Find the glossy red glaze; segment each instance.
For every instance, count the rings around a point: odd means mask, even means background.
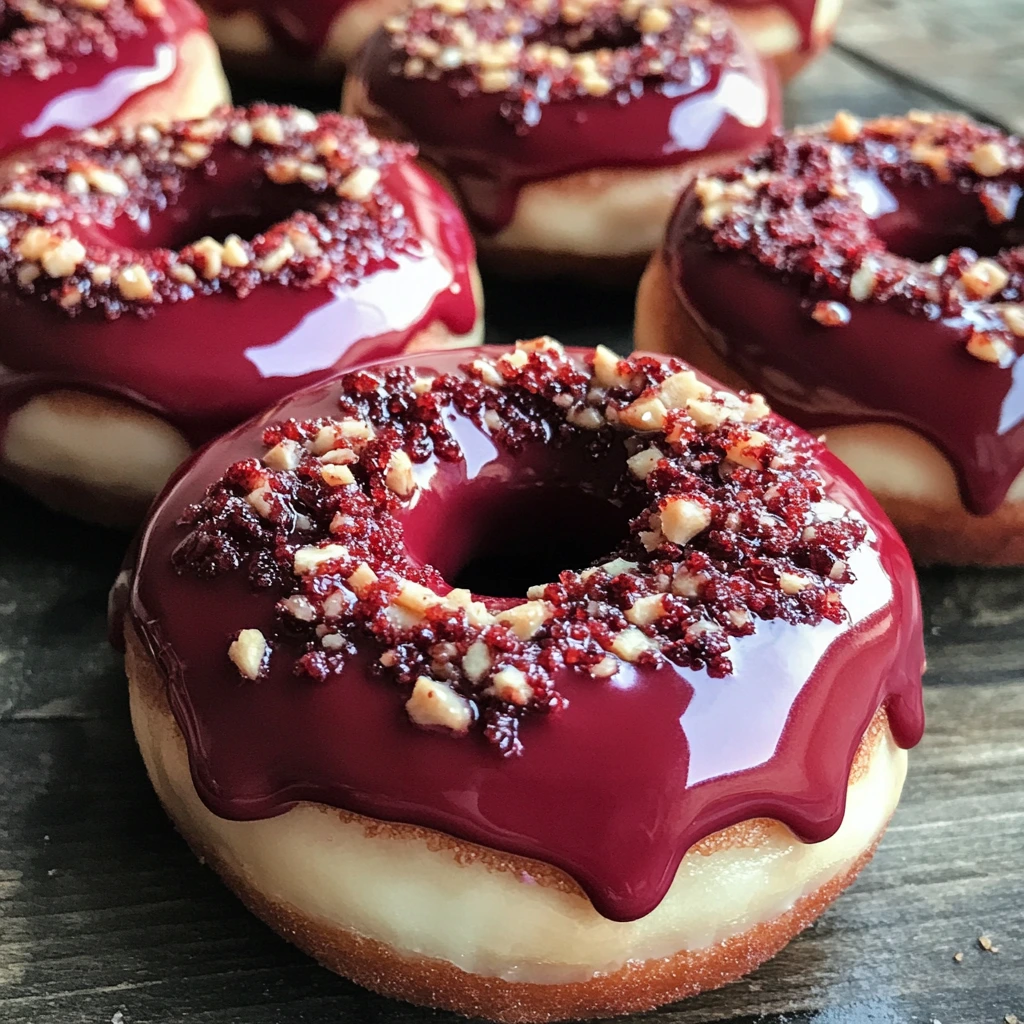
[[[750,818],[776,817],[807,842],[833,835],[842,818],[850,767],[862,735],[879,707],[885,705],[897,743],[912,747],[923,730],[920,678],[923,659],[919,597],[908,553],[877,505],[842,465],[822,449],[820,469],[832,498],[863,514],[875,535],[852,556],[857,581],[843,587],[849,623],[812,626],[758,620],[754,634],[733,640],[734,672],[723,679],[675,667],[647,670],[624,664],[619,674],[604,683],[563,669],[555,680],[569,707],[525,723],[523,755],[504,759],[477,733],[462,739],[415,728],[403,708],[406,693],[368,671],[378,652],[366,649],[322,685],[293,675],[291,658],[276,659],[260,682],[244,685],[224,654],[228,637],[245,627],[273,632],[276,592],[252,590],[238,571],[205,581],[173,571],[170,555],[185,533],[177,519],[233,461],[262,454],[261,429],[280,418],[331,415],[336,409],[337,388],[325,383],[298,394],[200,452],[163,494],[141,539],[138,571],[130,591],[129,613],[167,679],[172,708],[188,744],[194,782],[205,804],[225,818],[252,819],[277,815],[302,800],[320,801],[374,817],[425,826],[499,850],[552,863],[577,880],[603,915],[619,921],[642,917],[659,905],[687,848],[711,833]],[[463,462],[430,461],[419,468],[425,482],[412,506],[400,513],[409,554],[453,577],[485,530],[488,511],[503,501],[532,502],[538,519],[558,497],[596,489],[599,502],[612,458],[596,464],[535,443],[514,457],[467,419],[453,413],[449,423],[465,454]],[[418,356],[413,365],[426,371],[450,372],[473,355],[450,353]]]
[[[790,15],[800,32],[802,47],[805,51],[811,48],[814,42],[813,23],[818,0],[717,0],[725,9],[735,9],[747,11],[779,9]]]
[[[301,57],[314,57],[322,51],[328,39],[332,25],[341,11],[357,0],[202,0],[209,11],[217,15],[226,16],[249,12],[257,16],[279,45]]]
[[[309,384],[350,363],[400,354],[419,331],[438,320],[454,334],[468,334],[478,317],[471,275],[475,252],[463,219],[441,188],[407,160],[389,167],[382,180],[385,188],[403,204],[417,241],[397,256],[370,264],[354,288],[293,288],[265,282],[241,299],[226,291],[153,307],[145,318],[129,313],[109,321],[99,309],[84,310],[72,319],[54,305],[0,288],[0,318],[5,324],[0,341],[0,411],[32,393],[67,385],[119,395],[153,409],[177,426],[193,444],[203,442],[297,387]],[[245,161],[224,159],[213,182],[193,183],[177,211],[154,222],[148,235],[132,220],[93,230],[113,246],[161,245],[183,232],[198,239],[201,229],[190,235],[197,210],[214,217],[215,207],[240,190],[245,200],[226,215],[259,217],[259,198],[273,188],[264,182],[263,193],[253,192],[252,167]]]
[[[780,412],[813,431],[841,424],[885,422],[907,427],[929,439],[948,457],[956,472],[964,505],[977,516],[995,512],[1024,468],[1024,362],[1018,356],[1007,366],[995,366],[966,354],[963,335],[972,325],[970,311],[931,317],[899,305],[846,302],[851,319],[841,328],[823,327],[808,315],[815,298],[828,298],[827,291],[808,290],[736,253],[718,251],[698,226],[700,206],[693,192],[685,194],[669,225],[665,249],[672,279],[681,300],[706,329],[707,337],[722,357]],[[865,207],[874,211],[873,229],[891,251],[925,259],[960,244],[994,252],[999,233],[986,219],[977,197],[954,186],[885,186],[876,178],[862,177],[858,186],[873,197]],[[1012,222],[1001,230],[1007,237],[1014,229]]]
[[[443,170],[457,189],[473,223],[486,233],[496,233],[511,222],[523,185],[589,170],[670,167],[724,153],[750,151],[765,142],[781,122],[780,95],[775,75],[741,42],[727,66],[708,67],[706,80],[685,86],[675,83],[638,83],[635,93],[624,103],[617,90],[603,97],[588,96],[544,104],[538,122],[526,130],[501,115],[506,96],[478,92],[463,96],[446,80],[409,79],[393,73],[390,36],[381,29],[367,42],[353,71],[374,107],[381,108],[403,136],[415,141],[425,158]]]
[[[46,141],[57,139],[76,131],[108,123],[150,90],[172,88],[174,77],[183,73],[177,48],[188,33],[206,28],[206,18],[192,0],[164,0],[165,14],[159,18],[142,20],[143,33],[117,39],[115,55],[95,51],[69,58],[67,67],[40,81],[29,69],[5,72],[5,62],[0,59],[0,88],[4,102],[0,106],[0,156]],[[0,38],[6,28],[0,19]]]

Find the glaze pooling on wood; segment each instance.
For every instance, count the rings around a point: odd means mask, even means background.
[[[562,664],[552,671],[553,685],[568,704],[559,712],[532,717],[521,727],[522,755],[502,759],[479,733],[459,738],[413,725],[404,709],[408,691],[379,676],[380,644],[365,644],[346,658],[340,671],[318,683],[295,675],[292,658],[272,654],[258,682],[243,682],[225,652],[227,641],[245,628],[279,638],[277,603],[284,594],[279,584],[253,588],[241,571],[203,579],[173,571],[171,557],[187,533],[177,520],[233,462],[264,455],[263,429],[283,419],[307,420],[338,415],[336,384],[305,391],[205,450],[167,490],[145,532],[129,612],[167,680],[172,707],[188,743],[195,785],[209,808],[227,818],[248,819],[280,814],[301,800],[320,801],[385,820],[408,822],[556,865],[580,883],[599,911],[612,919],[635,920],[658,906],[686,849],[709,834],[751,817],[777,817],[806,842],[831,836],[841,822],[850,766],[864,731],[880,706],[885,706],[897,743],[910,747],[921,737],[921,623],[916,584],[906,550],[871,499],[835,459],[798,433],[796,444],[813,446],[827,497],[864,516],[870,534],[848,559],[853,580],[843,586],[842,620],[797,624],[780,619],[757,620],[751,633],[731,639],[731,673],[722,679],[664,658],[619,663],[616,676],[602,681]],[[471,535],[476,516],[499,501],[545,494],[553,474],[572,492],[594,477],[585,460],[558,458],[557,450],[533,441],[516,454],[496,442],[472,418],[453,412],[446,420],[465,456],[454,463],[430,457],[419,466],[427,481],[416,503],[394,514],[406,526],[406,547],[452,574],[466,555],[442,527],[458,520]],[[453,373],[466,355],[421,356],[413,364],[419,374]]]
[[[1019,246],[1024,150],[1019,140],[961,117],[915,113],[907,118],[884,118],[864,124],[841,113],[829,128],[804,130],[781,136],[744,164],[698,182],[684,194],[669,226],[664,253],[677,291],[724,359],[784,413],[809,428],[882,421],[910,428],[935,443],[955,467],[965,507],[978,516],[995,512],[1024,468],[1024,396],[1019,369],[1024,348],[1024,250]]]

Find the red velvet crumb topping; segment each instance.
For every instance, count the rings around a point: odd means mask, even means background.
[[[278,636],[243,628],[227,652],[243,677],[258,680],[272,657],[292,657],[295,640],[305,641],[293,671],[317,681],[328,681],[357,649],[376,648],[379,671],[409,692],[407,710],[415,723],[463,734],[479,728],[505,754],[520,752],[519,721],[563,709],[551,673],[568,665],[597,679],[614,676],[625,662],[653,668],[665,659],[721,677],[731,673],[731,638],[753,634],[766,619],[812,625],[846,620],[842,588],[852,580],[848,556],[869,538],[864,519],[825,498],[818,444],[772,414],[760,396],[715,392],[678,361],[635,356],[623,361],[601,347],[586,370],[551,339],[537,339],[497,358],[476,358],[457,373],[420,378],[409,368],[355,371],[340,378],[337,416],[309,421],[286,420],[265,428],[266,453],[234,464],[179,521],[189,530],[172,555],[177,572],[206,578],[243,570],[254,588],[280,592]],[[405,551],[401,515],[426,478],[417,469],[433,458],[455,463],[465,456],[448,426],[453,413],[468,418],[514,455],[532,444],[581,444],[596,454],[622,454],[617,492],[641,509],[617,548],[583,572],[567,569],[514,605],[451,588],[433,567],[414,564]]]

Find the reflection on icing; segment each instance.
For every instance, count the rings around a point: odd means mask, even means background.
[[[169,43],[160,43],[154,49],[154,63],[147,67],[122,67],[108,75],[97,85],[73,90],[59,96],[46,106],[36,119],[22,129],[25,137],[34,139],[54,129],[79,130],[101,123],[113,117],[129,98],[148,88],[163,83],[171,77],[177,66],[177,48]]]
[[[695,152],[703,150],[730,116],[747,128],[761,128],[768,116],[768,93],[763,84],[752,79],[748,75],[730,71],[723,75],[717,87],[713,92],[686,100],[675,107],[669,118],[668,132],[672,141],[666,151],[688,151]],[[671,97],[671,92],[666,85],[664,92]]]
[[[416,323],[433,300],[452,285],[453,276],[449,267],[435,256],[434,250],[427,244],[423,258],[400,255],[388,266],[364,279],[356,291],[336,291],[332,299],[306,315],[293,330],[274,343],[245,349],[244,355],[264,377],[297,377],[331,368],[339,363],[345,352],[361,339],[384,334],[390,330],[406,330]]]
[[[1012,365],[1012,383],[1003,400],[1000,410],[998,429],[998,434],[1003,435],[1015,429],[1024,421],[1024,358],[1015,355]]]
[[[898,200],[874,172],[865,172],[852,168],[848,173],[848,180],[850,187],[860,198],[860,204],[866,215],[873,218],[896,212],[899,208]]]

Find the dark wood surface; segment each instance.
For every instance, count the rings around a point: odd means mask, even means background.
[[[252,918],[190,854],[165,820],[145,778],[128,723],[123,671],[104,641],[104,597],[120,561],[125,538],[56,518],[8,489],[0,488],[0,842],[0,1022],[154,1024],[182,1021],[198,1024],[446,1024],[455,1018],[373,997],[314,965]],[[1024,571],[929,571],[922,574],[931,665],[925,688],[930,725],[924,743],[913,754],[904,799],[877,856],[858,882],[818,924],[752,977],[719,991],[641,1018],[665,1024],[709,1024],[723,1020],[782,1024],[997,1024],[1024,1015]],[[840,105],[866,114],[965,105],[997,122],[1021,124],[1024,111],[1024,11],[1019,0],[849,0],[840,45],[790,88],[787,109],[791,122],[822,119]],[[630,295],[532,286],[525,292],[494,282],[488,294],[491,341],[547,331],[575,343],[628,343]],[[975,63],[967,80],[947,56],[969,50]],[[886,28],[886,18],[906,31],[906,46]],[[989,936],[998,952],[981,949],[980,936]]]

